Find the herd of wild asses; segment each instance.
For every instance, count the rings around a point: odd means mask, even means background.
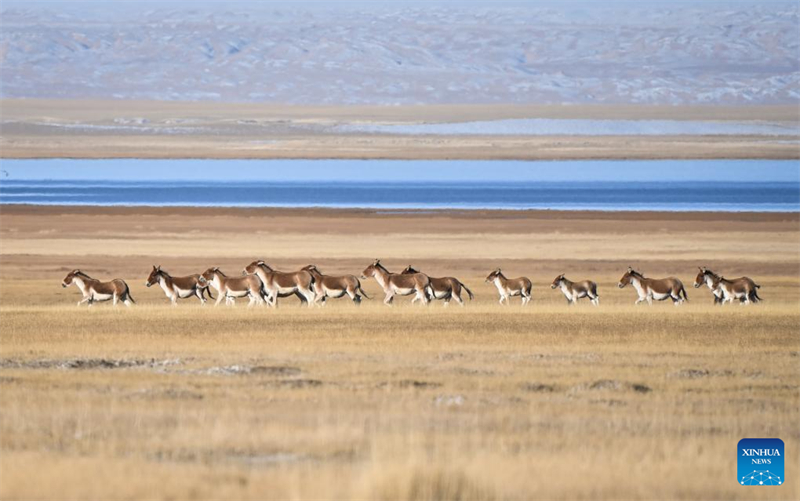
[[[362,288],[359,278],[353,275],[325,275],[314,265],[308,265],[297,271],[289,272],[276,271],[262,260],[252,262],[243,269],[241,276],[229,277],[217,267],[209,268],[201,274],[173,277],[159,266],[154,266],[147,279],[146,286],[159,285],[174,306],[180,299],[195,297],[206,304],[206,293],[214,300],[210,287],[217,291],[216,306],[224,299],[228,305],[235,304],[235,298],[249,297],[249,307],[255,304],[277,306],[278,298],[295,296],[309,306],[325,304],[328,298],[340,298],[346,295],[356,304],[360,304],[362,297],[369,298]],[[419,301],[426,305],[435,300],[443,300],[446,307],[453,300],[464,306],[464,291],[471,301],[475,295],[463,282],[453,277],[434,278],[409,266],[400,273],[391,273],[377,259],[361,273],[361,279],[374,278],[385,293],[384,304],[391,305],[395,296],[414,296],[412,303]],[[677,278],[652,279],[629,267],[618,283],[619,289],[631,285],[639,296],[634,304],[671,299],[676,306],[689,300],[682,282]],[[700,267],[694,283],[695,288],[706,285],[713,294],[714,304],[732,303],[737,299],[742,305],[762,301],[756,290],[761,287],[748,277],[729,280],[704,267]],[[84,296],[78,305],[112,300],[115,306],[120,300],[128,307],[134,302],[127,283],[120,279],[104,282],[90,277],[77,268],[64,278],[61,286],[66,287],[74,283]],[[532,281],[526,277],[507,278],[498,267],[486,277],[485,282],[494,284],[498,291],[500,304],[510,304],[510,297],[519,296],[524,306],[532,299]],[[595,306],[600,305],[596,282],[590,280],[572,281],[560,273],[551,284],[552,289],[560,288],[569,304],[575,304],[580,298],[587,298]]]

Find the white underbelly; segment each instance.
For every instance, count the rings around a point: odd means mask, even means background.
[[[664,293],[652,292],[652,297],[657,300],[662,300],[666,299],[670,297],[670,293]]]
[[[395,294],[403,296],[405,295],[409,295],[415,292],[415,288],[395,288],[394,291]]]
[[[249,290],[238,290],[240,291],[228,289],[226,295],[226,296],[231,297],[243,297],[248,295],[249,294]]]
[[[194,295],[194,291],[190,290],[176,289],[177,292],[180,298],[186,298],[190,297]]]
[[[327,296],[333,298],[339,298],[345,295],[346,291],[347,290],[338,289],[334,289],[324,288],[324,291]]]
[[[93,293],[92,296],[92,300],[95,301],[106,301],[112,299],[113,295],[111,294],[103,294]]]

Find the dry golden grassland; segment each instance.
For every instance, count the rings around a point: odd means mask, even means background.
[[[34,208],[3,206],[0,217],[0,499],[223,499],[596,499],[797,499],[800,495],[800,372],[800,226],[797,215],[400,212],[285,210]],[[382,305],[374,280],[364,282],[372,299],[358,308],[341,299],[317,309],[300,308],[293,297],[276,309],[200,306],[190,299],[172,308],[160,289],[143,287],[152,263],[181,275],[215,264],[233,274],[252,259],[263,258],[286,270],[313,261],[324,271],[358,273],[377,256],[394,270],[410,263],[432,273],[458,275],[477,296],[467,307],[411,307],[403,297],[393,309]],[[780,437],[786,444],[786,484],[777,488],[740,487],[736,481],[736,443],[743,437]],[[79,291],[60,287],[61,278],[74,266],[100,278],[126,278],[138,303],[134,308],[76,307]],[[689,304],[633,307],[634,291],[615,287],[628,263],[652,275],[677,274],[688,287]],[[698,263],[732,276],[751,275],[761,286],[761,305],[712,307],[709,290],[690,287]],[[528,308],[497,306],[495,290],[482,279],[496,265],[534,280],[534,300]],[[549,283],[558,273],[599,282],[601,305],[569,307]],[[415,228],[427,245],[415,247]],[[568,245],[581,237],[591,245]]]
[[[335,125],[381,123],[431,123],[534,118],[576,119],[766,121],[797,125],[797,108],[788,106],[510,105],[329,106],[298,106],[255,103],[208,103],[185,102],[22,99],[0,101],[4,121],[0,133],[0,149],[4,158],[241,158],[466,159],[708,159],[722,158],[763,159],[798,159],[800,154],[796,136],[537,136],[445,136],[345,133],[330,128]]]

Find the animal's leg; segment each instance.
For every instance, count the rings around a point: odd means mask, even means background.
[[[262,295],[262,292],[260,288],[258,288],[254,291],[251,291],[251,295],[259,306],[264,306],[266,303]]]
[[[394,295],[393,292],[389,291],[390,292],[387,292],[384,300],[384,304],[391,306],[392,306],[393,299]]]
[[[310,308],[316,305],[316,293],[311,289],[302,289],[298,286],[298,290],[306,302],[308,307]]]
[[[86,295],[82,300],[77,303],[77,306],[79,306],[85,302],[91,302],[91,297],[90,295]]]

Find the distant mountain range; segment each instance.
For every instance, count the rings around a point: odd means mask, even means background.
[[[642,6],[633,3],[604,6],[470,8],[426,7],[292,10],[262,5],[250,9],[235,3],[231,10],[215,10],[206,5],[193,10],[117,9],[114,2],[88,4],[84,10],[49,7],[3,9],[0,36],[0,84],[3,98],[96,98],[273,102],[299,104],[594,103],[687,104],[800,104],[800,9],[796,3],[743,4],[670,7]]]

